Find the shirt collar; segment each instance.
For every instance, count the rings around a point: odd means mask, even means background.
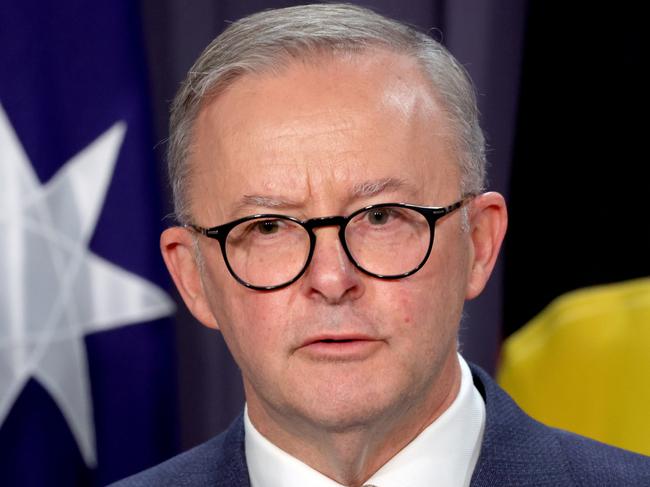
[[[485,422],[485,405],[479,391],[474,387],[470,369],[460,354],[461,383],[458,395],[448,409],[365,482],[380,487],[455,487],[468,486],[479,455]],[[246,409],[244,419],[246,456],[252,487],[345,487],[280,449],[260,434],[252,424]]]

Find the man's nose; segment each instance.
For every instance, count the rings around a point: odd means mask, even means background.
[[[337,304],[350,299],[355,299],[361,296],[364,290],[363,276],[356,268],[347,256],[339,238],[338,228],[333,227],[315,229],[316,243],[311,263],[304,277],[308,292],[313,296],[317,296],[331,304]]]

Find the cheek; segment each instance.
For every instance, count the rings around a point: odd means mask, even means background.
[[[271,367],[275,357],[286,349],[286,329],[285,322],[286,318],[280,310],[285,309],[278,302],[282,298],[273,294],[250,291],[235,283],[240,289],[233,288],[223,289],[221,293],[223,298],[220,313],[223,317],[222,332],[231,352],[243,370],[251,368]]]
[[[415,346],[430,349],[443,343],[454,341],[463,307],[465,290],[463,278],[464,274],[459,266],[461,258],[457,255],[453,258],[446,256],[431,263],[436,265],[427,266],[407,280],[403,281],[399,289],[394,292],[396,309],[394,316],[399,317],[399,326],[410,332],[406,338],[413,340]]]
[[[450,228],[446,239],[441,239],[439,247],[434,249],[435,253],[432,257],[430,267],[426,265],[424,271],[429,267],[430,283],[428,289],[430,293],[429,301],[435,306],[438,313],[443,314],[460,315],[465,299],[467,285],[469,264],[469,238],[458,228]]]
[[[399,325],[409,329],[417,325],[424,310],[420,309],[422,304],[418,299],[416,289],[412,289],[408,286],[404,286],[402,285],[398,291],[394,293],[396,297],[395,302],[395,309],[392,315],[398,318]]]
[[[393,296],[391,309],[384,309],[385,317],[392,316],[393,322],[387,325],[392,328],[391,333],[398,343],[403,344],[396,349],[407,356],[420,355],[423,351],[431,349],[431,344],[439,341],[441,330],[440,313],[430,290],[430,286],[424,287],[415,282],[402,281],[387,293]]]

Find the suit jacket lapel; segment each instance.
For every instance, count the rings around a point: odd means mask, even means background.
[[[225,435],[220,453],[216,460],[215,471],[219,473],[213,485],[220,487],[250,487],[249,475],[246,463],[244,440],[244,433],[243,414],[241,414],[231,425],[225,433]]]

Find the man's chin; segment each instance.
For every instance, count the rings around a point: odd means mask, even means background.
[[[339,396],[335,395],[323,396],[308,403],[302,403],[296,413],[304,418],[312,427],[321,431],[336,434],[351,433],[357,430],[367,430],[374,425],[385,421],[392,415],[391,411],[395,409],[397,398],[391,398],[376,393],[362,394],[357,390],[354,398],[347,394]]]

